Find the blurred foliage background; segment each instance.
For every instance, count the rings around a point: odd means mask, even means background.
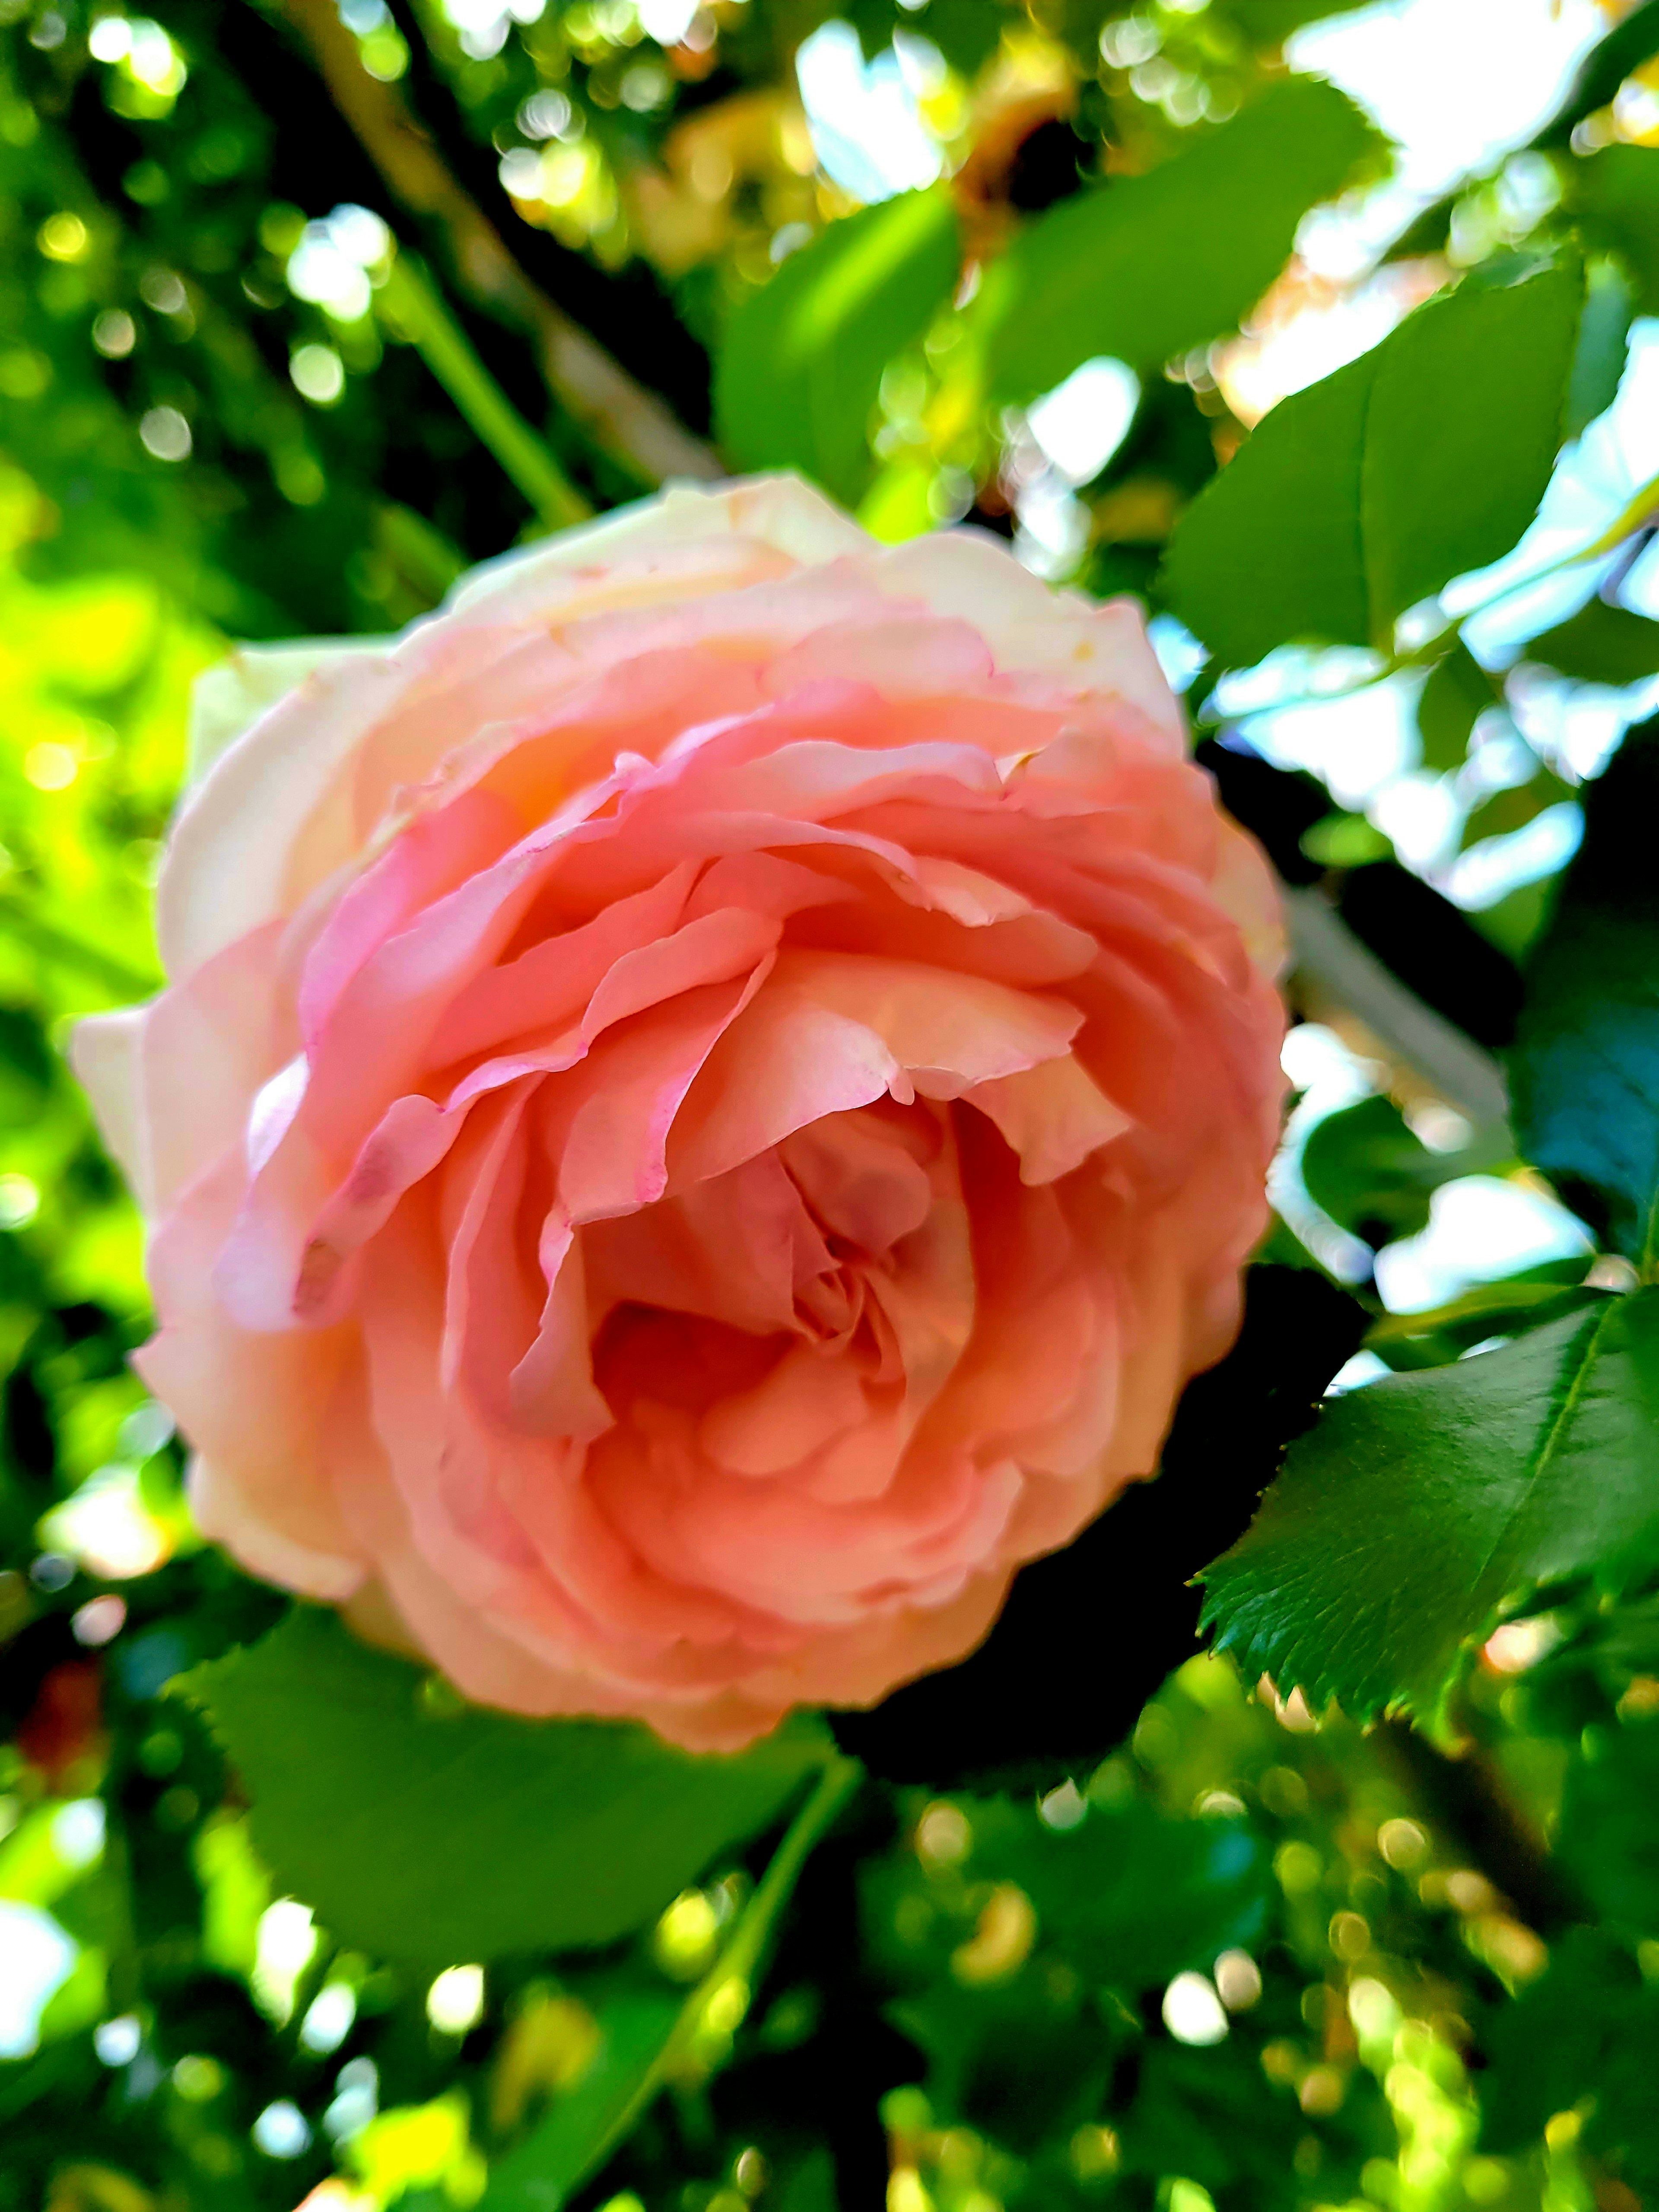
[[[1594,1184],[1522,1164],[1498,1073],[1583,817],[1580,791],[1654,701],[1659,586],[1649,558],[1659,272],[1659,7],[1467,7],[1462,0],[0,0],[0,2209],[63,2212],[607,2205],[612,2212],[978,2212],[1097,2205],[1637,2212],[1659,2191],[1658,1601],[1637,1575],[1614,1604],[1575,1559],[1458,1662],[1431,1728],[1358,1727],[1197,1645],[1190,1575],[1230,1543],[1325,1385],[1445,1369],[1636,1279]],[[1263,837],[1293,899],[1293,1111],[1243,1349],[1188,1397],[1159,1488],[1125,1502],[970,1664],[837,1731],[866,1766],[780,1916],[765,1884],[784,1784],[619,1934],[441,1957],[358,1935],[325,1800],[282,1865],[181,1676],[251,1643],[283,1610],[192,1535],[172,1428],[123,1364],[146,1328],[138,1228],[61,1059],[70,1019],[156,987],[148,896],[185,753],[190,685],[237,640],[381,630],[418,617],[470,562],[682,475],[799,465],[889,538],[969,517],[1055,580],[1140,594],[1229,805]],[[1413,78],[1464,126],[1437,155],[1389,103]],[[380,1661],[363,1695],[436,1712],[442,1690]],[[1320,441],[1363,375],[1376,451]],[[555,1853],[544,1881],[580,1932],[580,1885]],[[1486,98],[1537,50],[1539,83],[1506,109]],[[742,1928],[757,1931],[744,1979],[720,1966]]]

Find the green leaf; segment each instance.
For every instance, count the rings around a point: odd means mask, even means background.
[[[1115,1808],[1091,1805],[1086,1819],[1069,1831],[1056,1832],[1027,1820],[1006,1825],[988,1820],[986,1808],[968,1805],[976,1840],[971,1865],[975,1879],[1014,1881],[1031,1899],[1046,1939],[1057,1944],[1093,1978],[1130,1994],[1161,1986],[1182,1968],[1207,1967],[1223,1948],[1255,1939],[1265,1915],[1267,1867],[1257,1839],[1243,1823],[1224,1820],[1174,1820],[1143,1800],[1133,1798]]]
[[[1419,696],[1416,712],[1424,768],[1442,775],[1462,766],[1468,739],[1478,716],[1500,703],[1493,682],[1459,638],[1430,672]]]
[[[996,398],[1019,402],[1053,387],[1087,359],[1107,354],[1150,369],[1234,328],[1283,269],[1307,209],[1337,194],[1380,143],[1373,129],[1343,94],[1321,81],[1299,77],[1278,83],[1233,119],[1142,176],[1107,182],[1061,202],[1020,232],[987,281],[975,319],[986,337],[988,385]]]
[[[867,437],[884,370],[895,356],[921,337],[950,295],[957,275],[959,250],[951,197],[941,187],[903,194],[831,224],[813,241],[787,258],[771,281],[733,310],[716,354],[714,401],[717,432],[722,450],[735,469],[799,467],[846,503],[856,502],[873,471]]]
[[[1009,0],[928,0],[925,34],[952,69],[971,80],[996,51],[1010,19]],[[915,27],[907,0],[854,0],[839,10],[858,30],[865,59],[872,61],[890,46],[895,29]]]
[[[1643,63],[1659,52],[1659,0],[1644,0],[1588,52],[1557,113],[1531,143],[1534,146],[1567,146],[1575,125],[1612,101],[1626,78]]]
[[[1300,1168],[1304,1184],[1316,1204],[1338,1224],[1375,1246],[1419,1231],[1428,1224],[1431,1194],[1444,1182],[1491,1164],[1490,1149],[1475,1158],[1466,1152],[1432,1153],[1409,1129],[1399,1108],[1387,1097],[1373,1097],[1328,1115],[1313,1128],[1303,1149]]]
[[[1505,1604],[1549,1582],[1587,1575],[1608,1589],[1659,1565],[1659,1291],[1616,1297],[1453,1366],[1388,1377],[1336,1400],[1295,1445],[1245,1538],[1206,1571],[1206,1619],[1250,1678],[1266,1670],[1285,1692],[1299,1685],[1316,1710],[1334,1698],[1357,1720],[1395,1709],[1437,1718],[1466,1644],[1487,1634]]]
[[[602,2042],[587,2070],[574,2087],[561,2097],[521,2144],[491,2169],[490,2179],[478,2212],[555,2212],[592,2168],[595,2148],[605,2144],[626,2120],[645,2078],[673,2033],[684,2004],[683,1996],[665,1992],[625,1992],[604,2008],[600,2020]]]
[[[1540,763],[1535,773],[1525,781],[1492,793],[1467,817],[1459,842],[1463,850],[1487,838],[1509,835],[1526,826],[1550,807],[1578,799],[1578,791]]]
[[[1172,609],[1228,665],[1251,665],[1281,643],[1310,640],[1390,647],[1395,618],[1458,574],[1485,566],[1511,548],[1534,513],[1559,447],[1563,404],[1582,296],[1578,270],[1557,265],[1510,283],[1465,283],[1419,308],[1372,352],[1276,407],[1176,526],[1164,575]]]
[[[1629,1949],[1602,1930],[1583,1927],[1567,1932],[1540,1979],[1493,2014],[1485,2042],[1490,2067],[1483,2075],[1483,2146],[1501,2153],[1535,2144],[1553,2116],[1578,2107],[1584,2115],[1583,2142],[1590,2151],[1615,2153],[1623,2182],[1645,2191],[1659,2183],[1659,2101],[1654,2098],[1652,2055],[1659,2039],[1659,1988],[1644,1977]]]
[[[534,1722],[474,1707],[441,1711],[416,1668],[359,1643],[331,1612],[297,1607],[260,1643],[194,1669],[177,1686],[205,1711],[250,1791],[254,1844],[282,1882],[306,1900],[339,1941],[380,1955],[442,1966],[521,1951],[603,1944],[641,1927],[711,1863],[768,1825],[826,1753],[815,1728],[790,1728],[738,1757],[695,1757],[666,1746],[641,1727],[586,1721]]]
[[[1215,16],[1230,18],[1258,49],[1281,45],[1293,32],[1311,22],[1355,11],[1368,0],[1224,0],[1212,10]]]
[[[1530,641],[1524,649],[1527,659],[1543,661],[1571,678],[1611,685],[1624,685],[1638,682],[1659,672],[1659,623],[1594,598],[1577,615]]]
[[[1337,810],[1314,823],[1298,840],[1301,853],[1321,867],[1348,869],[1395,858],[1395,848],[1389,837],[1364,816]]]
[[[1589,240],[1615,251],[1629,270],[1636,286],[1635,312],[1647,315],[1659,311],[1659,149],[1632,145],[1612,145],[1572,164],[1568,174],[1571,204]]]
[[[1554,917],[1533,959],[1510,1064],[1516,1129],[1522,1152],[1559,1185],[1571,1201],[1620,1251],[1646,1270],[1659,1258],[1659,876],[1654,866],[1653,824],[1659,817],[1659,721],[1631,731],[1607,771],[1585,793],[1586,836],[1565,881]]]
[[[1588,269],[1586,296],[1564,415],[1564,434],[1573,439],[1614,401],[1626,364],[1630,329],[1634,308],[1632,285],[1617,261],[1600,258]]]
[[[1659,1800],[1659,1723],[1649,1717],[1594,1732],[1567,1772],[1564,1786],[1557,1849],[1559,1858],[1599,1916],[1644,1936],[1659,1929],[1659,1827],[1653,1820],[1653,1808]]]
[[[705,2077],[722,2058],[757,1986],[781,1919],[810,1855],[864,1781],[857,1762],[831,1756],[823,1765],[817,1785],[798,1812],[714,1965],[693,1992],[678,1998],[631,1992],[604,2012],[601,2045],[588,2071],[494,2173],[483,2212],[552,2212],[618,2148],[669,2081],[688,2072]]]
[[[1477,1285],[1444,1306],[1418,1311],[1385,1314],[1365,1332],[1364,1345],[1397,1369],[1417,1369],[1446,1364],[1495,1335],[1512,1335],[1598,1302],[1600,1293],[1583,1285],[1583,1260],[1547,1263],[1516,1276]]]
[[[1270,1867],[1260,1838],[1238,1820],[1173,1818],[1144,1798],[1133,1796],[1114,1806],[1091,1801],[1079,1825],[1057,1832],[1034,1818],[1029,1800],[958,1798],[972,1840],[963,1882],[952,1889],[927,1876],[909,1854],[867,1876],[864,1908],[870,1926],[890,1931],[888,1971],[910,1990],[892,2017],[930,2058],[928,2088],[939,2108],[994,2130],[1010,2148],[1030,2153],[1044,2134],[1067,2134],[1102,2103],[1116,2039],[1133,2026],[1139,2002],[1184,1969],[1208,1970],[1224,1948],[1257,1942],[1266,1921]],[[1000,1894],[1006,1903],[1030,1905],[1034,1941],[1028,1954],[981,1978],[972,1962],[973,1942],[988,1898]],[[1111,1990],[1116,2000],[1089,2007],[1089,1990]]]

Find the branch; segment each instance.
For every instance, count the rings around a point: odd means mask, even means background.
[[[1444,1099],[1467,1115],[1480,1132],[1507,1127],[1509,1103],[1504,1074],[1498,1061],[1407,988],[1363,944],[1322,893],[1313,888],[1285,887],[1284,898],[1295,969],[1366,1024],[1389,1054],[1418,1071]]]
[[[440,296],[408,255],[400,253],[393,263],[382,294],[382,303],[397,327],[410,338],[479,438],[550,530],[562,529],[589,518],[594,510],[560,469],[547,449],[518,416],[447,312]]]
[[[477,301],[532,333],[548,389],[599,447],[638,479],[653,485],[674,475],[708,480],[726,473],[717,453],[684,428],[660,399],[635,380],[586,331],[529,281],[494,226],[452,173],[396,86],[376,80],[363,68],[356,36],[341,19],[334,0],[278,0],[283,15],[304,43],[333,101],[394,197],[410,213],[434,222],[445,233],[457,278]]]
[[[1567,1874],[1552,1856],[1547,1841],[1513,1796],[1498,1764],[1483,1747],[1471,1741],[1458,1756],[1444,1756],[1417,1730],[1391,1720],[1380,1724],[1372,1738],[1395,1766],[1431,1819],[1454,1839],[1529,1926],[1548,1941],[1594,1917]]]

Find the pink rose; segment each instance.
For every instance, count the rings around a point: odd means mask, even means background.
[[[1275,901],[1257,853],[1219,813],[1133,607],[1050,592],[987,537],[952,532],[884,550],[799,481],[779,477],[669,495],[478,571],[441,612],[390,643],[247,653],[208,685],[203,718],[223,741],[177,821],[158,895],[168,988],[153,1005],[83,1024],[77,1064],[155,1226],[150,1263],[161,1327],[138,1365],[191,1440],[199,1523],[258,1574],[346,1607],[366,1634],[420,1650],[473,1698],[524,1712],[634,1715],[692,1747],[741,1746],[797,1704],[860,1705],[975,1646],[1022,1563],[1065,1544],[1155,1461],[1179,1388],[1231,1340],[1279,1111]]]

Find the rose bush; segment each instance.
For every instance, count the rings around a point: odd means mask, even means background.
[[[479,571],[440,613],[390,644],[243,655],[204,695],[204,770],[176,822],[157,896],[169,988],[153,1005],[82,1025],[77,1062],[149,1216],[159,1332],[138,1363],[191,1441],[200,1524],[259,1575],[346,1607],[363,1633],[422,1650],[471,1697],[526,1712],[635,1715],[690,1747],[741,1745],[798,1704],[861,1705],[975,1644],[1022,1562],[1064,1544],[1155,1461],[1179,1388],[1231,1340],[1279,1115],[1275,907],[1263,863],[1218,811],[1133,609],[1050,593],[990,538],[951,532],[887,550],[793,479],[669,495]]]

